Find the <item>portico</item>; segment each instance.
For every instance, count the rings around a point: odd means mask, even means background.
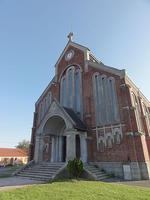
[[[73,118],[74,113],[72,114],[73,111],[68,112],[62,107],[60,105],[56,100],[54,100],[51,105],[49,111],[40,125],[36,134],[36,136],[35,157],[34,158],[35,162],[41,162],[44,160],[43,156],[47,151],[47,161],[52,162],[66,162],[75,158],[76,157],[80,158],[83,162],[86,162],[87,160],[86,133],[86,129],[84,125],[80,119],[78,117],[78,127],[77,124],[77,119]],[[48,137],[50,138],[48,142],[45,142],[45,138],[46,138]]]

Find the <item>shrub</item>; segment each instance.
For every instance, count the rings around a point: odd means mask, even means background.
[[[73,177],[78,178],[83,170],[83,162],[80,160],[76,158],[73,160],[69,160],[67,165],[67,169],[68,167],[69,172]]]
[[[12,165],[14,164],[8,164],[5,166],[10,167],[14,166]]]

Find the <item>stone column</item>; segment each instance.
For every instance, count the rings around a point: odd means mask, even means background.
[[[35,151],[34,156],[35,163],[41,162],[43,158],[43,144],[44,146],[43,137],[38,135],[36,137],[35,147]]]
[[[57,161],[61,162],[62,160],[62,136],[59,136],[59,160]]]
[[[39,162],[42,162],[43,160],[43,150],[44,144],[44,140],[43,136],[40,136],[39,147]]]
[[[51,152],[51,162],[54,162],[55,160],[55,139],[53,135],[52,140],[52,145],[51,149],[52,147]]]
[[[58,141],[59,137],[57,135],[56,138],[56,148],[55,157],[55,161],[58,162],[58,158],[59,150],[59,139]]]
[[[87,162],[87,147],[86,134],[82,133],[81,132],[80,139],[80,143],[81,155],[80,159],[84,162],[83,163]]]
[[[35,146],[34,159],[35,163],[38,163],[38,159],[39,149],[39,136],[36,136],[35,141]]]
[[[72,130],[71,132],[67,132],[67,137],[66,137],[67,139],[67,143],[66,148],[67,146],[66,151],[66,161],[71,160],[73,160],[76,156],[76,149],[75,138],[75,134]]]

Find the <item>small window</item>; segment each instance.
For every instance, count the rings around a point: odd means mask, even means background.
[[[47,98],[45,98],[44,103],[44,114],[47,110]]]
[[[119,132],[116,132],[116,144],[120,144],[121,139],[120,136]]]
[[[102,139],[99,144],[99,148],[100,152],[104,152],[104,143]]]
[[[108,148],[112,148],[112,140],[110,136],[109,135],[107,140],[108,142]]]

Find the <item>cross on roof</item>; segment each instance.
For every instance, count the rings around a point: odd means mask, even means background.
[[[74,32],[70,32],[68,36],[70,42],[71,40],[72,42],[73,33]]]

